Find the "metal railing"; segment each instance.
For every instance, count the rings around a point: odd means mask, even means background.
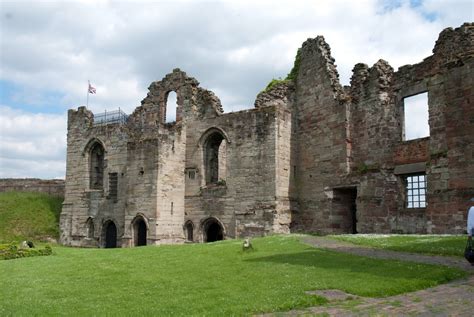
[[[124,124],[126,123],[128,119],[128,115],[119,108],[118,110],[110,111],[106,111],[102,113],[94,114],[94,125],[103,125],[119,123],[120,124]]]

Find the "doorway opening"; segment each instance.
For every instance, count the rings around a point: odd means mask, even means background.
[[[358,233],[357,228],[357,187],[346,187],[344,188],[337,188],[333,189],[332,211],[333,219],[332,228],[337,229],[342,233],[349,233],[354,234]]]
[[[114,222],[110,220],[111,221],[107,221],[104,225],[105,239],[105,248],[116,248],[117,246],[117,230],[116,226]]]
[[[145,222],[143,218],[139,217],[134,221],[133,227],[134,235],[134,245],[137,246],[143,246],[147,245],[147,227]]]
[[[212,242],[219,241],[224,239],[224,231],[222,226],[217,219],[213,218],[209,218],[204,224],[203,226],[204,238],[204,242]]]

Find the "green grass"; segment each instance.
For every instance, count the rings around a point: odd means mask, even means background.
[[[365,234],[363,235],[338,235],[328,236],[329,238],[352,243],[360,245],[397,251],[427,254],[432,255],[453,256],[464,257],[464,249],[466,244],[467,236],[455,235],[377,235]]]
[[[383,297],[426,288],[465,276],[462,271],[445,267],[395,261],[379,260],[343,254],[327,250],[316,249],[300,243],[297,236],[273,236],[253,240],[254,252],[242,253],[240,240],[229,240],[216,243],[118,249],[87,249],[55,247],[53,256],[18,259],[0,262],[0,299],[0,315],[80,315],[84,316],[97,315],[201,315],[214,316],[245,315],[261,312],[284,311],[290,309],[324,304],[326,299],[304,293],[308,290],[325,289],[339,289],[352,294],[364,296]]]
[[[7,243],[15,241],[28,240],[42,240],[48,237],[57,238],[59,233],[58,222],[61,209],[62,198],[53,197],[46,194],[35,193],[5,192],[0,194],[0,243]]]

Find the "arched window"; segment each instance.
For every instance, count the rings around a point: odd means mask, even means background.
[[[166,118],[165,122],[168,123],[175,122],[176,120],[177,110],[178,106],[177,101],[177,96],[176,92],[172,91],[171,90],[168,94],[167,98],[166,107]]]
[[[224,140],[224,136],[220,132],[216,131],[208,135],[204,148],[204,160],[205,170],[206,184],[210,184],[217,183],[221,180],[225,180],[226,158],[226,142],[221,142]]]
[[[104,157],[105,151],[103,147],[100,143],[96,142],[91,148],[90,153],[90,189],[103,189],[104,165]]]

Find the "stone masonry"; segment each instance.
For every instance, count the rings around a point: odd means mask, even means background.
[[[28,178],[19,179],[9,178],[0,179],[0,192],[10,192],[14,191],[25,192],[34,192],[45,193],[54,196],[60,197],[64,197],[64,190],[65,184],[64,180],[58,179],[46,180],[42,179]]]
[[[385,60],[380,60],[371,67],[359,63],[354,68],[350,86],[341,86],[329,46],[322,36],[307,40],[301,47],[301,61],[296,79],[280,83],[257,95],[254,109],[224,114],[219,98],[214,93],[199,86],[199,82],[178,69],[150,85],[148,95],[127,119],[117,122],[98,121],[96,116],[83,107],[68,112],[68,139],[65,199],[61,216],[61,242],[66,245],[81,246],[123,247],[165,243],[208,242],[222,239],[294,232],[341,233],[464,233],[468,198],[474,195],[474,23],[466,23],[460,27],[442,31],[431,55],[418,64],[402,66],[396,72]],[[404,98],[424,92],[428,93],[429,137],[405,141]],[[168,94],[173,91],[177,96],[176,122],[165,123]],[[414,195],[422,203],[414,206],[406,202]],[[410,186],[414,177],[420,182]]]

